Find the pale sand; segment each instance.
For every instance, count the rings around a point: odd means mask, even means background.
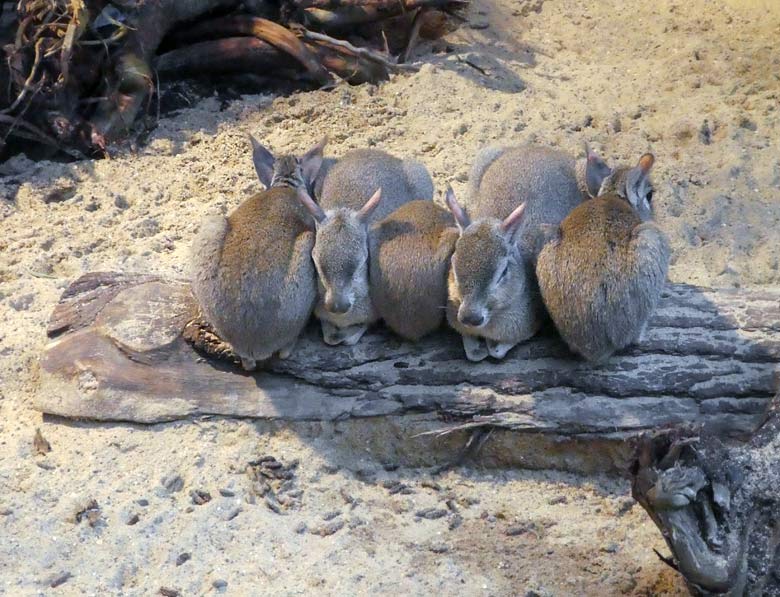
[[[422,159],[431,169],[439,193],[449,181],[463,195],[471,156],[484,144],[537,140],[577,152],[587,139],[611,161],[636,160],[646,149],[656,153],[657,220],[669,233],[674,248],[673,281],[717,286],[778,284],[780,240],[780,79],[780,13],[775,2],[704,1],[668,2],[497,0],[473,3],[469,21],[488,24],[488,29],[463,28],[433,46],[432,64],[379,87],[347,87],[277,99],[255,96],[225,104],[211,98],[160,122],[148,144],[109,160],[73,164],[33,163],[19,157],[0,167],[8,176],[0,181],[0,321],[0,593],[14,596],[44,594],[151,595],[163,584],[193,595],[222,591],[231,595],[355,594],[570,595],[682,595],[684,587],[651,550],[667,551],[660,534],[638,506],[631,507],[626,480],[551,472],[493,472],[466,466],[437,479],[441,489],[422,486],[428,471],[404,468],[389,472],[359,443],[342,434],[342,424],[283,426],[220,419],[143,427],[45,421],[32,407],[46,321],[63,288],[82,272],[101,269],[183,274],[190,240],[204,214],[228,211],[257,189],[246,134],[252,132],[278,152],[304,150],[327,132],[332,155],[369,144]],[[284,517],[262,504],[249,505],[245,463],[263,454],[301,461],[295,486],[303,490],[300,508]],[[323,525],[323,515],[336,510],[345,526],[328,537],[295,531]],[[71,519],[93,497],[103,516],[95,527]],[[46,457],[32,455],[32,436],[38,426],[54,448]],[[171,495],[161,485],[162,477],[180,474],[184,489]],[[415,512],[431,507],[449,510],[443,518],[415,520]],[[192,505],[190,490],[205,489],[215,498],[203,506]],[[398,479],[415,493],[391,493],[383,479]],[[73,575],[55,591],[47,586],[63,570]],[[506,528],[525,524],[525,533],[507,537]],[[709,145],[700,133],[705,118],[711,131]],[[57,189],[70,199],[46,204]],[[450,498],[463,520],[459,527],[456,516],[445,505]],[[177,556],[191,552],[191,559],[177,567]],[[232,488],[234,497],[221,497],[219,488]],[[353,510],[340,492],[358,499]]]

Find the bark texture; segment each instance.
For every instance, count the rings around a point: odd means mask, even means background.
[[[669,286],[641,344],[596,368],[572,356],[554,333],[544,334],[512,351],[503,362],[466,362],[458,336],[445,330],[415,344],[405,342],[380,329],[368,335],[355,347],[328,347],[322,343],[314,326],[304,335],[291,359],[268,362],[264,370],[248,375],[233,364],[230,348],[213,336],[198,318],[198,309],[186,282],[163,280],[151,276],[93,272],[82,277],[67,288],[53,314],[48,332],[52,339],[41,360],[43,386],[35,404],[44,412],[69,417],[149,423],[203,414],[214,414],[289,420],[327,420],[434,412],[452,428],[490,426],[536,433],[607,438],[637,437],[643,432],[673,425],[705,424],[723,434],[749,433],[759,422],[774,391],[774,376],[780,356],[780,290],[711,290],[679,285]]]

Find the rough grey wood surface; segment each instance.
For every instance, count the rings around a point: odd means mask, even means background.
[[[747,442],[725,445],[718,436],[693,430],[678,429],[648,435],[638,442],[637,456],[632,476],[632,493],[661,531],[672,554],[671,564],[682,574],[692,595],[703,597],[749,595],[768,597],[780,596],[780,441],[780,395],[778,395],[764,420]]]
[[[52,316],[49,333],[52,338],[41,359],[42,383],[35,405],[43,412],[68,417],[150,423],[206,414],[297,420],[327,420],[427,412],[438,413],[452,425],[495,425],[512,429],[568,435],[621,436],[676,423],[709,423],[727,432],[743,433],[753,428],[774,392],[773,374],[780,359],[780,289],[718,291],[680,285],[669,286],[641,344],[597,368],[573,357],[551,331],[513,350],[503,362],[470,363],[464,358],[458,335],[444,330],[416,344],[405,343],[382,329],[368,335],[355,347],[328,347],[321,342],[313,325],[289,360],[268,362],[266,369],[249,375],[230,364],[203,358],[181,336],[185,324],[197,316],[197,308],[187,283],[146,276],[98,272],[85,275],[67,289]]]

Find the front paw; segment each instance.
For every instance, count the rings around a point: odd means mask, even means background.
[[[342,345],[351,346],[357,344],[368,329],[368,325],[354,325],[343,328],[339,328],[328,322],[322,320],[321,324],[324,342],[330,346]]]
[[[257,362],[255,359],[240,357],[242,367],[245,371],[250,372],[255,371],[257,367]]]
[[[483,360],[487,357],[489,353],[484,339],[475,336],[463,335],[462,338],[463,346],[467,359],[473,362],[478,362]]]
[[[488,353],[494,358],[500,360],[504,358],[509,351],[517,345],[517,343],[503,343],[493,340],[487,339],[486,342]]]
[[[294,350],[297,343],[297,339],[289,345],[279,350],[277,354],[278,358],[283,360],[289,358],[292,354]]]
[[[369,327],[366,325],[353,325],[341,330],[342,337],[341,344],[348,346],[352,346],[358,343]]]

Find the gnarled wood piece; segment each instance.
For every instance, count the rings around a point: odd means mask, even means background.
[[[35,403],[44,412],[71,417],[151,423],[204,413],[295,420],[324,420],[415,413],[436,413],[460,426],[491,425],[512,429],[569,436],[626,437],[669,424],[706,423],[736,434],[754,428],[772,394],[772,376],[780,356],[780,291],[716,291],[672,285],[665,294],[641,345],[597,368],[572,356],[555,336],[546,334],[517,348],[502,362],[469,363],[464,358],[458,336],[445,330],[417,344],[406,343],[380,329],[353,347],[325,347],[313,325],[309,328],[290,359],[269,361],[263,371],[248,375],[229,362],[203,357],[183,337],[185,327],[199,316],[188,283],[114,274],[89,274],[67,289],[54,314],[50,333],[56,336],[42,355],[42,388]],[[223,345],[213,341],[222,357],[231,358]],[[200,332],[190,326],[189,337]]]
[[[731,596],[752,595],[770,597],[780,596],[780,395],[770,408],[766,419],[746,443],[728,446],[712,433],[681,429],[645,437],[640,442],[633,475],[632,492],[662,532],[672,553],[671,564],[683,575],[692,594],[699,596],[727,595]]]

